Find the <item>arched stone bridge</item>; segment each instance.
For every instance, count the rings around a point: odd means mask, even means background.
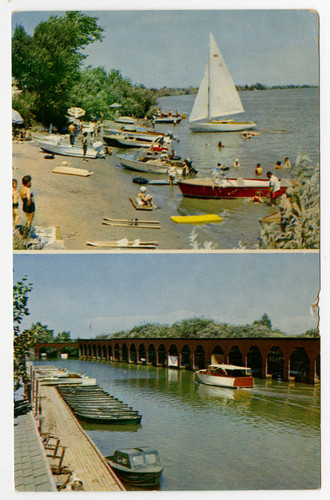
[[[190,339],[174,338],[146,338],[80,339],[76,342],[69,343],[35,344],[35,354],[38,359],[41,353],[48,347],[56,348],[59,354],[66,347],[76,347],[79,351],[79,359],[88,360],[142,364],[192,370],[205,367],[212,362],[222,362],[251,367],[254,377],[274,377],[286,380],[294,378],[298,381],[309,383],[314,383],[320,379],[320,338],[301,338],[288,337],[284,338],[225,338]]]

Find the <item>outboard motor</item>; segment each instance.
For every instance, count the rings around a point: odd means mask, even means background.
[[[97,152],[97,157],[100,158],[105,158],[105,152],[103,148],[104,144],[100,141],[98,141],[94,143],[93,142],[92,146]]]
[[[188,168],[189,174],[191,174],[192,173],[197,175],[198,173],[198,172],[192,165],[192,161],[189,157],[188,159],[185,159],[184,161],[186,164]]]

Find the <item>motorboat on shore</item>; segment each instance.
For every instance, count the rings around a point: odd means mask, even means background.
[[[139,150],[135,155],[127,154],[129,153],[116,155],[116,157],[120,166],[136,171],[147,173],[168,174],[168,170],[171,165],[175,167],[177,176],[181,177],[189,175],[192,171],[197,172],[193,169],[189,170],[188,165],[181,160],[172,160],[168,158],[163,158],[160,156],[154,157],[147,154],[141,154]]]
[[[119,478],[129,485],[143,487],[154,487],[159,485],[160,479],[164,468],[161,464],[158,452],[157,450],[147,447],[143,447],[139,448],[129,448],[119,449],[115,451],[114,455],[105,457],[107,461]]]
[[[110,146],[122,148],[147,148],[155,146],[168,149],[169,144],[170,145],[171,141],[170,137],[161,135],[157,135],[156,137],[146,138],[140,138],[131,134],[128,132],[126,133],[118,133],[106,135],[103,136],[103,139],[106,144]]]
[[[124,116],[118,116],[114,121],[118,123],[127,124],[134,124],[136,123],[136,119],[132,117]]]
[[[210,364],[207,369],[201,369],[195,372],[200,382],[207,385],[232,388],[252,388],[254,383],[250,368],[228,364]]]
[[[175,138],[171,132],[166,133],[166,134],[149,129],[146,129],[142,127],[135,127],[125,126],[118,129],[114,129],[104,128],[104,135],[107,136],[119,135],[121,136],[124,134],[128,135],[128,136],[136,139],[145,140],[152,142],[156,139],[160,137],[169,137],[170,139],[179,140],[178,138]]]
[[[176,124],[180,122],[181,122],[182,118],[180,114],[173,115],[171,112],[167,113],[161,113],[161,112],[154,115],[153,116],[153,122],[156,123],[163,123]]]
[[[36,144],[44,151],[48,153],[61,155],[66,156],[83,158],[83,148],[79,146],[72,145],[68,143],[64,143],[60,138],[53,138],[49,140],[45,139],[35,139]],[[101,141],[97,141],[89,147],[87,149],[85,157],[88,159],[105,158],[105,153],[103,149],[103,144]]]
[[[261,197],[265,197],[269,196],[269,179],[254,179],[242,178],[225,178],[221,179],[204,178],[200,178],[178,181],[178,185],[184,197],[218,199],[252,198],[256,196]],[[280,189],[280,195],[284,194],[290,185],[290,181],[282,181]]]
[[[195,132],[229,132],[253,129],[257,124],[253,122],[240,122],[224,118],[224,117],[235,114],[245,112],[241,100],[231,76],[223,58],[212,34],[210,32],[210,45],[209,60],[190,116],[188,125],[191,130]]]

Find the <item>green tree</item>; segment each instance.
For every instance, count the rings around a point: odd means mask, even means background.
[[[23,92],[23,98],[32,100],[31,110],[38,120],[47,125],[51,123],[61,126],[66,122],[65,116],[68,107],[75,105],[70,100],[72,88],[80,79],[80,67],[86,56],[82,51],[87,46],[96,41],[101,41],[103,28],[98,25],[96,17],[87,16],[79,12],[71,11],[62,16],[53,16],[41,23],[36,27],[32,36],[27,35],[22,26],[16,26],[12,41],[12,73]]]
[[[47,325],[43,325],[39,322],[38,322],[34,324],[33,324],[29,330],[33,337],[34,341],[34,343],[49,343],[53,342],[54,338],[54,331],[50,329],[48,329]]]
[[[253,325],[260,324],[258,325],[263,325],[270,329],[272,328],[272,324],[270,319],[266,313],[260,318],[262,319],[254,321]]]
[[[53,341],[56,342],[71,342],[71,335],[70,331],[64,331],[60,333],[59,333],[55,336]]]
[[[23,276],[21,280],[16,283],[13,288],[13,315],[14,337],[13,347],[14,353],[14,390],[19,389],[24,383],[24,385],[30,380],[26,368],[26,356],[33,344],[33,335],[28,330],[20,331],[20,326],[24,318],[30,314],[27,304],[28,304],[29,294],[32,289],[32,284],[28,283],[26,276]]]
[[[156,105],[156,97],[154,93],[140,85],[134,85],[128,78],[124,78],[118,70],[112,70],[108,73],[103,67],[93,68],[89,66],[82,70],[80,80],[72,90],[72,100],[78,106],[83,108],[86,112],[86,118],[96,117],[113,118],[116,112],[109,107],[114,103],[121,104],[120,113],[124,115],[134,115],[138,117],[143,117],[151,113],[152,107]]]

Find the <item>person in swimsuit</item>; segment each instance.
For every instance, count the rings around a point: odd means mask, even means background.
[[[87,132],[84,132],[83,135],[82,140],[81,138],[83,150],[83,161],[86,162],[87,162],[86,158],[86,154],[88,146]]]
[[[27,220],[27,226],[30,230],[35,213],[35,205],[33,195],[31,192],[31,181],[32,179],[30,175],[27,175],[22,178],[22,187],[19,192],[23,204],[22,208]]]
[[[12,196],[13,216],[13,227],[15,230],[20,219],[20,216],[18,208],[19,204],[19,193],[17,189],[18,185],[17,179],[13,179],[12,182]]]

